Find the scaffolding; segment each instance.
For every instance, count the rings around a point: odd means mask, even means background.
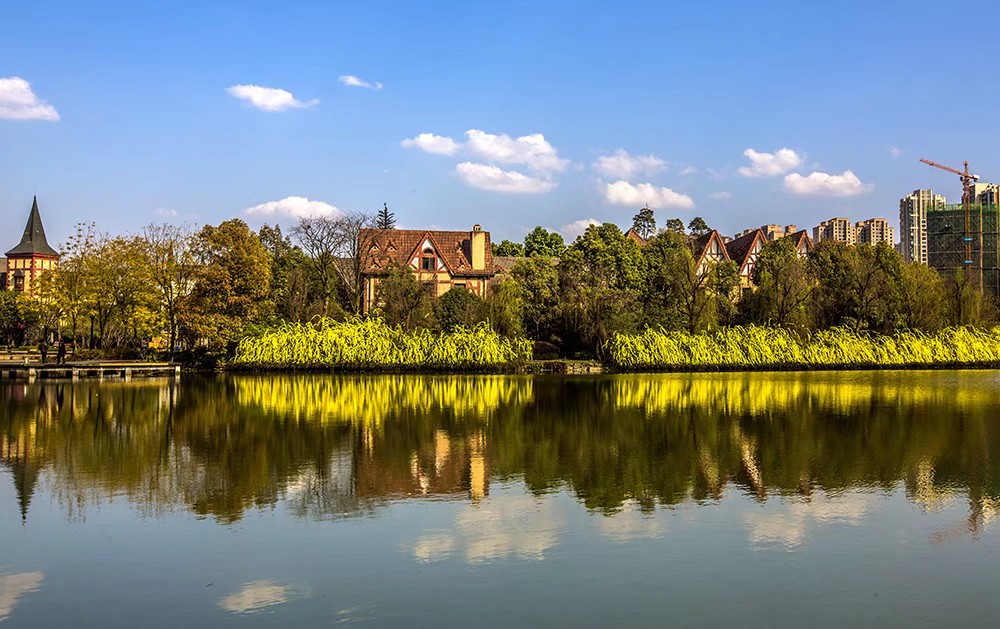
[[[1000,214],[1000,206],[970,203],[968,215],[964,204],[940,204],[927,210],[927,242],[928,264],[946,277],[953,277],[958,269],[964,269],[966,276],[979,283],[983,290],[996,295],[1000,295]]]

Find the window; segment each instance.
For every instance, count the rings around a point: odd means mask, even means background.
[[[421,270],[435,272],[437,268],[437,262],[435,253],[432,248],[428,247],[423,250],[421,258]]]

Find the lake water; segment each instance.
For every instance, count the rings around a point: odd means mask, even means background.
[[[178,381],[0,383],[0,625],[5,627],[430,626],[576,626],[929,627],[994,624],[1000,616],[1000,372],[966,371],[647,375],[578,377],[386,376],[185,376]]]

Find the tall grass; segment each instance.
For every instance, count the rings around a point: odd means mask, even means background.
[[[986,365],[1000,365],[1000,328],[989,331],[969,327],[949,328],[933,334],[906,332],[890,336],[857,333],[843,329],[824,330],[804,338],[784,329],[751,326],[726,328],[711,333],[693,334],[650,329],[638,334],[616,334],[607,342],[608,365],[623,371],[687,369],[787,368],[892,367]]]
[[[512,339],[501,336],[484,323],[470,329],[462,328],[449,333],[435,334],[425,330],[408,332],[387,325],[380,319],[355,318],[345,321],[322,319],[303,324],[287,324],[259,335],[245,338],[238,344],[234,362],[239,365],[281,367],[323,367],[371,371],[409,369],[493,369],[531,359],[531,343],[525,339]]]

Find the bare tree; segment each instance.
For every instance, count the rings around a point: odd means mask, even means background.
[[[360,212],[352,212],[334,217],[323,217],[301,218],[291,232],[310,259],[312,270],[321,291],[323,303],[322,313],[325,317],[330,311],[330,300],[337,286],[343,287],[350,309],[357,313],[360,306],[360,294],[362,259],[368,247],[368,238],[364,237],[363,231],[373,226],[374,222],[372,215]]]

